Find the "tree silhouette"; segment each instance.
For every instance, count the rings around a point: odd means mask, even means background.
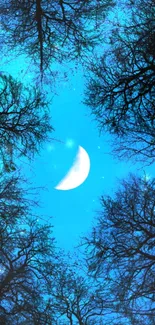
[[[130,23],[128,22],[122,26],[119,22],[114,27],[108,41],[110,48],[104,51],[104,55],[94,61],[89,67],[87,88],[86,91],[85,104],[90,106],[100,129],[110,132],[113,136],[114,154],[121,158],[132,158],[146,162],[153,163],[155,158],[155,108],[154,104],[155,86],[155,36],[154,7],[152,1],[138,1],[130,7]]]
[[[36,152],[37,152],[44,141],[48,140],[49,134],[53,129],[50,123],[50,117],[48,113],[47,105],[42,94],[34,89],[29,89],[24,87],[21,83],[14,80],[11,76],[7,77],[5,75],[1,75],[0,78],[0,155],[4,165],[5,169],[8,170],[13,162],[13,155],[26,155],[30,157]]]
[[[1,209],[0,214],[0,294],[0,314],[1,324],[5,325],[10,324],[30,324],[51,325],[54,317],[49,299],[52,289],[53,278],[56,266],[54,261],[56,257],[54,240],[52,235],[51,226],[45,224],[41,224],[37,216],[33,215],[31,211],[33,203],[27,196],[28,193],[23,189],[23,185],[19,186],[20,179],[16,177],[6,178],[1,182],[0,193],[0,205]]]
[[[41,73],[54,61],[71,60],[81,55],[83,50],[88,49],[86,50],[92,49],[97,41],[97,36],[99,36],[99,32],[95,32],[94,25],[98,23],[99,16],[103,21],[108,9],[114,5],[113,0],[108,1],[104,0],[96,1],[88,0],[90,1],[75,0],[71,2],[62,0],[58,1],[45,0],[19,1],[8,0],[5,3],[1,1],[0,5],[0,9],[2,16],[2,25],[7,34],[7,44],[11,45],[13,48],[18,45],[22,46],[24,53],[28,54],[35,62],[39,63]]]
[[[87,260],[90,272],[100,279],[102,278],[109,291],[104,288],[103,293],[103,299],[105,299],[105,292],[109,297],[109,303],[111,300],[111,308],[121,314],[129,318],[132,324],[140,324],[143,320],[143,324],[153,324],[155,320],[155,291],[154,287],[155,255],[154,249],[155,239],[155,179],[150,180],[146,177],[142,178],[131,175],[128,179],[123,181],[120,187],[113,197],[107,196],[101,196],[102,211],[97,218],[97,224],[93,228],[91,236],[86,238],[86,243],[88,247],[89,254],[87,254]]]
[[[102,322],[104,311],[104,307],[102,299],[100,298],[99,289],[95,287],[94,281],[93,281],[85,274],[81,271],[80,260],[74,261],[70,259],[68,262],[67,256],[65,262],[61,258],[59,262],[60,267],[55,280],[55,285],[54,289],[52,293],[53,303],[53,308],[58,318],[58,324],[65,325],[65,324],[72,325],[85,325],[106,324]],[[82,266],[82,267],[84,271],[84,267]]]

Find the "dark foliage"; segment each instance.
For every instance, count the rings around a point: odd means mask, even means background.
[[[11,76],[7,77],[1,74],[0,79],[0,155],[5,168],[8,172],[13,162],[13,156],[26,155],[30,157],[36,152],[37,152],[44,141],[48,140],[49,134],[53,129],[50,123],[50,117],[48,113],[47,104],[44,100],[43,95],[38,91],[34,89],[28,89],[24,87],[21,83],[14,80]]]
[[[101,131],[104,130],[110,132],[113,136],[114,154],[119,157],[130,158],[132,157],[140,161],[148,161],[148,163],[153,163],[155,158],[155,63],[155,15],[154,6],[152,1],[138,1],[130,7],[130,22],[123,26],[119,23],[114,27],[109,39],[110,48],[99,58],[92,63],[89,68],[85,103],[90,106]]]
[[[18,1],[8,0],[4,2],[0,1],[0,8],[2,19],[2,24],[3,28],[7,33],[7,38],[6,43],[13,48],[18,45],[23,49],[24,53],[27,53],[36,63],[40,65],[41,74],[54,61],[71,60],[82,55],[83,51],[88,50],[93,48],[95,43],[99,41],[99,37],[100,33],[94,30],[94,27],[98,22],[99,17],[105,18],[108,9],[114,5],[113,0],[109,1],[104,0],[98,1],[94,1],[90,0],[86,1],[78,0],[71,1],[31,0],[33,1],[23,0]]]
[[[1,181],[0,204],[1,208],[0,217],[0,314],[1,324],[5,325],[30,324],[51,325],[54,318],[49,298],[52,290],[53,282],[53,276],[55,272],[56,266],[54,262],[56,254],[55,253],[54,241],[50,225],[40,223],[39,217],[32,215],[31,210],[33,202],[25,196],[25,190],[19,186],[19,178],[13,177]]]
[[[60,260],[60,268],[56,278],[55,285],[54,289],[52,293],[53,303],[53,307],[57,316],[60,321],[61,322],[57,324],[66,325],[88,325],[103,324],[102,320],[104,313],[104,304],[100,296],[99,287],[95,288],[95,283],[86,274],[82,274],[84,267],[81,268],[80,261],[78,260],[74,262],[72,258],[68,261],[66,257],[66,262]]]
[[[111,303],[112,309],[131,319],[131,324],[137,324],[141,321],[145,324],[152,324],[155,320],[155,285],[154,281],[155,267],[155,253],[154,249],[155,241],[155,179],[149,181],[145,176],[144,179],[130,175],[129,180],[123,181],[121,186],[116,193],[114,197],[106,196],[101,196],[102,211],[97,218],[97,224],[94,228],[91,235],[85,239],[90,253],[86,256],[90,272],[100,279],[103,278],[105,285],[103,292],[103,296],[105,300],[105,293],[108,293]],[[108,289],[106,292],[106,285]]]

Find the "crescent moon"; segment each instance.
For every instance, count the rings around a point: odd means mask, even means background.
[[[79,146],[77,155],[76,156],[73,164],[71,168],[66,175],[55,188],[55,189],[60,190],[68,190],[73,189],[81,185],[86,179],[89,173],[90,169],[90,160],[88,155],[86,151],[80,146]]]

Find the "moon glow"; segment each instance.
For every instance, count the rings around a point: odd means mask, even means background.
[[[66,175],[58,184],[55,188],[55,189],[60,190],[68,190],[73,189],[81,185],[86,179],[89,173],[90,169],[90,160],[88,155],[86,151],[80,145],[79,148],[73,164],[71,168]]]

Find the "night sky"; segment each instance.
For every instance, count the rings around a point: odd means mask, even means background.
[[[79,242],[79,237],[86,233],[90,229],[97,210],[101,209],[100,208],[99,198],[103,193],[112,195],[117,187],[119,179],[126,177],[129,172],[141,173],[145,172],[153,177],[153,166],[147,167],[135,164],[131,161],[127,162],[119,161],[110,154],[111,151],[110,136],[106,135],[99,136],[99,131],[96,123],[93,119],[88,108],[82,104],[84,97],[84,80],[83,73],[80,69],[73,75],[69,68],[67,68],[68,79],[60,78],[57,82],[57,95],[55,95],[50,106],[50,111],[52,118],[52,125],[56,131],[51,134],[51,137],[56,139],[45,145],[39,156],[35,156],[34,162],[29,162],[23,158],[19,159],[18,163],[22,171],[26,178],[30,179],[34,186],[42,186],[47,188],[40,191],[40,198],[41,210],[39,209],[44,218],[53,217],[51,222],[54,226],[54,233],[58,246],[67,250],[72,250]],[[90,171],[86,180],[78,187],[74,189],[65,191],[54,188],[64,177],[73,164],[79,146],[82,146],[88,154],[90,159]],[[5,64],[3,71],[8,71],[13,77],[23,81],[28,84],[33,86],[32,81],[32,72],[28,60],[21,56]],[[50,85],[47,86],[49,95],[53,96],[52,80]],[[63,67],[58,67],[60,74]]]

